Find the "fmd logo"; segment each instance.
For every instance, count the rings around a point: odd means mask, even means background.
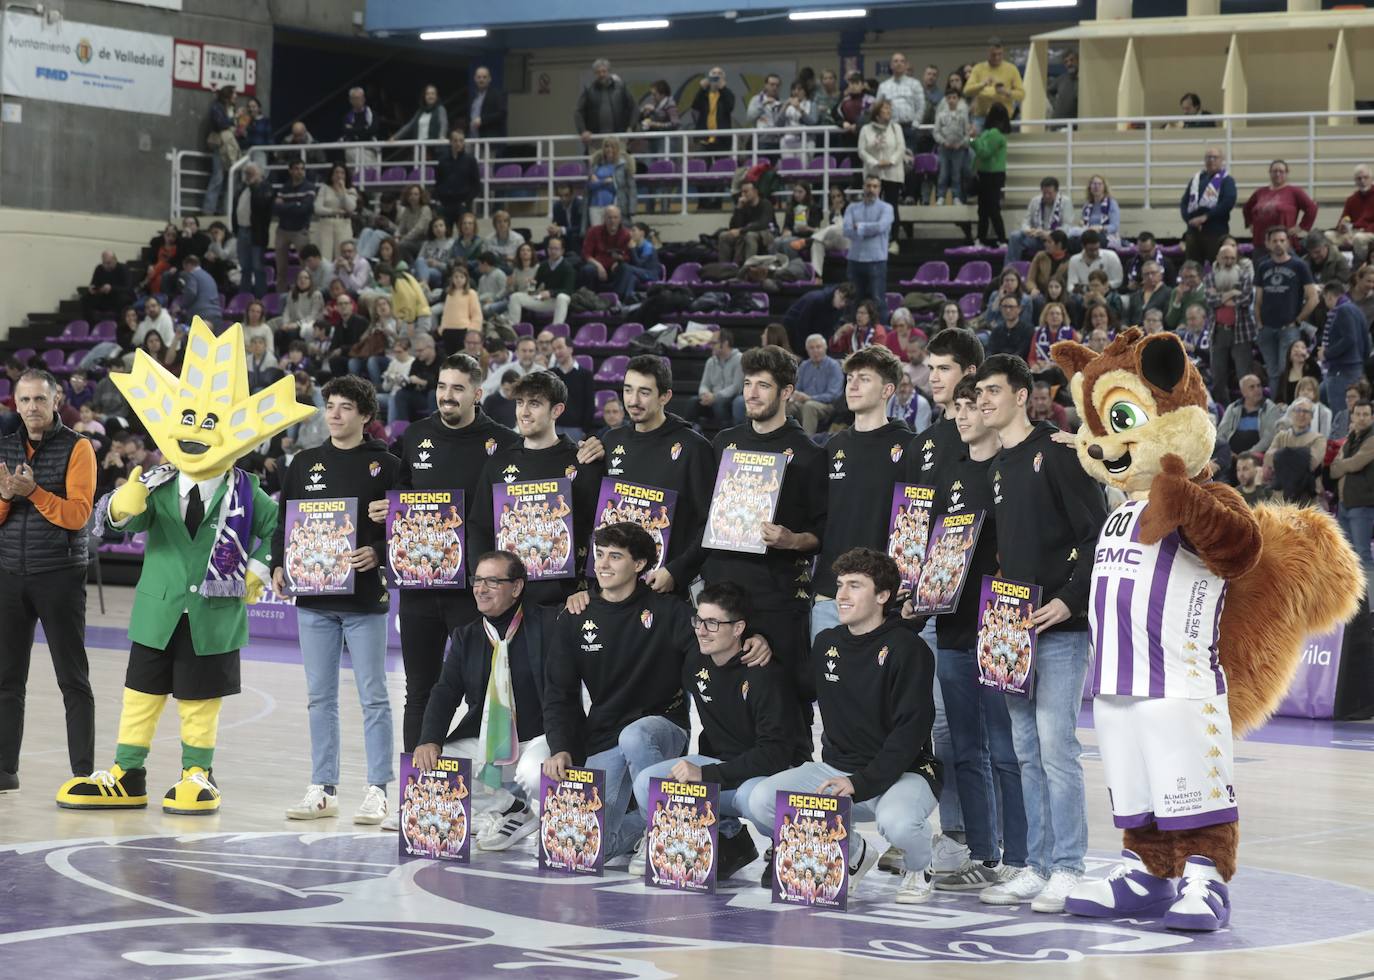
[[[66,81],[69,77],[69,73],[65,70],[41,66],[36,67],[36,77],[56,81]]]

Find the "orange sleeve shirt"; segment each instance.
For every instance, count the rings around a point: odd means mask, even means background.
[[[94,451],[89,440],[81,439],[75,445],[69,458],[66,482],[67,497],[60,496],[41,487],[36,487],[29,499],[42,516],[51,523],[73,532],[85,526],[93,510],[96,481],[96,463]],[[0,500],[0,524],[9,518],[11,502]],[[33,447],[26,445],[26,455],[30,460],[33,455]]]

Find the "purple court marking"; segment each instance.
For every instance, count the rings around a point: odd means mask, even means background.
[[[457,969],[482,977],[513,968],[535,978],[663,976],[650,960],[654,951],[756,946],[837,952],[855,958],[854,970],[863,973],[863,959],[902,962],[1069,962],[1126,955],[1229,951],[1335,940],[1374,928],[1374,893],[1352,886],[1257,869],[1243,869],[1231,886],[1236,911],[1231,928],[1213,935],[1170,933],[1156,920],[1093,920],[982,906],[973,895],[940,895],[928,906],[899,906],[891,901],[899,879],[874,873],[860,885],[847,914],[774,906],[766,890],[748,884],[749,870],[714,896],[655,891],[617,871],[600,878],[540,874],[528,848],[499,855],[476,853],[470,867],[427,861],[398,862],[395,838],[388,834],[345,835],[273,833],[51,842],[0,848],[7,889],[26,901],[0,904],[0,954],[11,976],[49,970],[53,962],[97,963],[105,976],[205,975],[217,968],[327,966],[330,976],[370,978],[399,969],[418,975]],[[1099,875],[1109,863],[1105,857],[1088,862]]]

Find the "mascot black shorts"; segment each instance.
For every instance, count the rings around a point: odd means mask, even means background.
[[[164,651],[136,643],[132,644],[126,676],[125,686],[133,690],[154,695],[170,694],[178,700],[206,700],[240,693],[240,657],[238,651],[199,657],[195,652],[191,637],[188,617],[183,614]]]

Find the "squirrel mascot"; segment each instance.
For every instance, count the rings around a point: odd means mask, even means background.
[[[1076,915],[1113,918],[1162,914],[1167,928],[1208,931],[1226,927],[1231,911],[1227,883],[1235,873],[1239,833],[1233,774],[1233,739],[1262,723],[1278,705],[1296,672],[1304,639],[1354,615],[1363,589],[1361,566],[1333,520],[1316,509],[1275,504],[1249,508],[1235,489],[1209,479],[1216,434],[1202,378],[1177,337],[1169,332],[1147,337],[1135,327],[1122,332],[1100,355],[1073,340],[1054,343],[1051,356],[1067,375],[1082,424],[1075,439],[1081,465],[1100,482],[1123,492],[1128,499],[1107,518],[1096,547],[1089,612],[1094,648],[1094,719],[1116,827],[1124,829],[1123,862],[1106,879],[1082,881],[1064,907]]]
[[[163,810],[181,815],[217,812],[221,796],[211,773],[222,698],[240,692],[239,648],[247,641],[246,603],[256,602],[270,576],[269,546],[278,518],[276,504],[261,490],[255,477],[233,466],[236,460],[264,441],[314,414],[314,407],[298,404],[289,375],[255,395],[249,395],[242,328],[236,323],[218,337],[197,317],[187,336],[182,373],[178,379],[143,351],[137,352],[133,371],[112,377],[168,462],[144,474],[135,466],[127,482],[99,501],[91,525],[110,532],[147,533],[145,552],[128,631],[131,643],[115,757],[111,769],[68,780],[56,794],[59,807],[96,810],[147,807],[145,760],[168,695],[176,699],[181,722],[182,768],[180,780],[164,795]]]

